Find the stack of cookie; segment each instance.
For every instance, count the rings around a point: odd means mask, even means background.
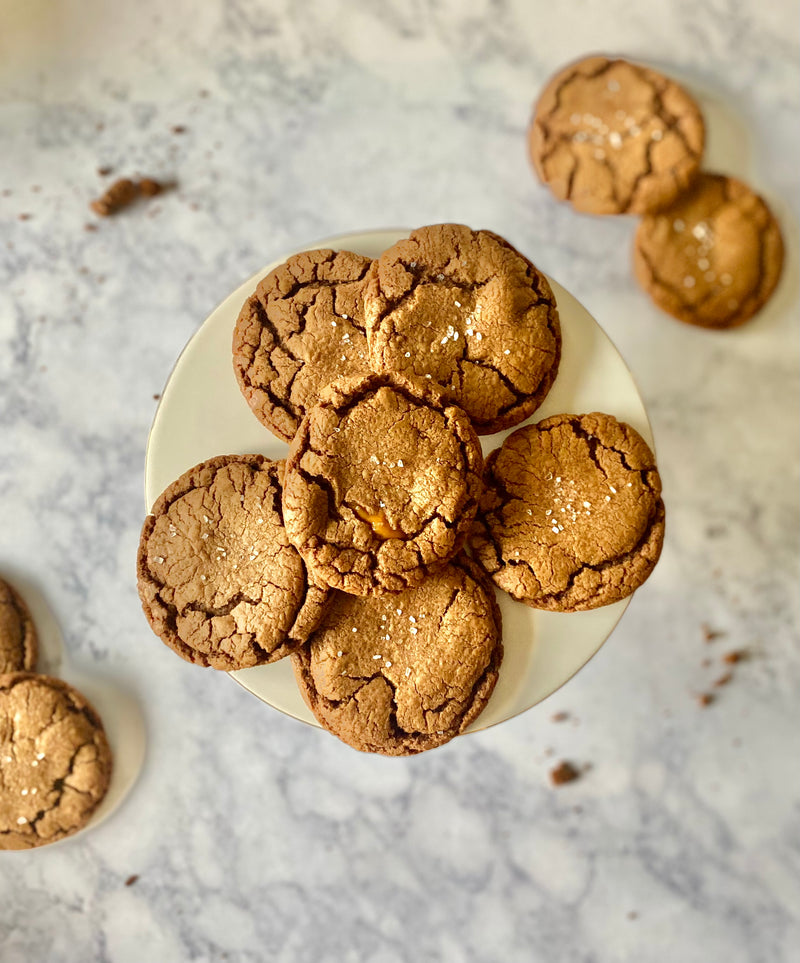
[[[226,670],[266,664],[291,654],[300,691],[321,724],[356,749],[404,756],[441,745],[464,730],[483,709],[496,683],[502,657],[501,623],[493,583],[530,606],[565,612],[608,604],[632,592],[650,573],[660,553],[664,521],[658,474],[650,450],[633,429],[608,415],[563,415],[517,429],[484,463],[479,437],[518,425],[538,408],[555,380],[562,350],[559,317],[552,289],[534,265],[498,235],[447,223],[419,229],[372,261],[350,252],[326,250],[298,253],[263,279],[241,310],[233,337],[233,364],[240,389],[258,420],[289,444],[286,461],[271,462],[260,455],[222,455],[198,465],[167,488],[144,523],[138,558],[139,590],[145,612],[154,631],[187,661]]]
[[[112,763],[110,750],[100,718],[84,697],[64,681],[35,673],[38,654],[37,632],[31,614],[17,590],[0,578],[0,850],[19,850],[45,845],[75,833],[85,825],[105,795],[109,784]]]
[[[718,330],[741,325],[764,306],[778,283],[784,259],[780,228],[765,202],[744,183],[732,177],[700,171],[706,130],[700,108],[682,87],[656,71],[618,59],[591,56],[565,67],[547,83],[536,105],[529,132],[529,150],[536,173],[559,199],[569,201],[576,210],[594,214],[634,214],[642,216],[635,238],[634,263],[636,279],[659,307],[684,322]]]

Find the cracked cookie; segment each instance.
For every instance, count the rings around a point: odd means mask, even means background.
[[[187,471],[158,498],[142,529],[137,562],[138,588],[144,611],[152,630],[180,656],[193,663],[226,671],[273,662],[287,655],[305,641],[321,619],[329,592],[309,579],[303,560],[289,542],[282,520],[281,495],[284,462],[272,462],[260,455],[232,455],[215,457]]]
[[[30,671],[34,669],[38,655],[37,633],[29,611],[24,601],[12,586],[0,577],[0,674],[23,670]]]
[[[279,437],[290,442],[308,408],[317,402],[321,389],[338,378],[369,372],[361,291],[371,259],[346,251],[318,250],[296,254],[266,276],[243,306],[235,326],[233,340],[233,366],[240,389],[256,417]]]
[[[561,414],[515,431],[487,460],[486,489],[470,540],[475,556],[501,588],[532,607],[567,612],[596,608],[625,598],[646,580],[658,560],[664,536],[664,508],[659,475],[650,448],[633,428],[604,413],[581,415]]]
[[[283,505],[286,530],[314,576],[333,587],[358,595],[400,591],[418,584],[431,571],[445,563],[462,547],[481,493],[482,454],[476,434],[463,410],[447,403],[441,390],[431,384],[410,382],[400,376],[375,375],[329,386],[322,401],[308,412],[289,450],[284,486]]]
[[[20,672],[0,675],[0,849],[19,850],[45,845],[75,833],[85,825],[105,795],[110,781],[112,758],[101,720],[93,708],[81,694],[63,681],[33,673]]]
[[[741,181],[726,176],[703,173],[690,191],[669,208],[642,220],[636,234],[634,249],[634,266],[637,279],[658,307],[684,322],[711,328],[729,328],[747,321],[764,306],[778,283],[783,265],[783,244],[779,225],[763,200]]]
[[[494,688],[502,658],[501,619],[491,584],[475,564],[463,554],[413,589],[375,599],[337,593],[323,624],[291,659],[302,695],[323,727],[357,750],[395,756],[410,755],[442,745],[460,733],[482,712]]]
[[[648,68],[617,59],[593,56],[568,65],[549,81],[536,104],[529,132],[529,152],[536,173],[558,199],[569,201],[577,211],[595,214],[645,214],[673,202],[690,184],[698,171],[704,147],[704,124],[700,110],[688,93],[672,80]]]
[[[546,278],[522,255],[496,234],[453,223],[422,227],[384,252],[369,269],[363,295],[370,360],[375,371],[432,381],[447,389],[457,404],[466,411],[479,435],[493,433],[519,424],[541,404],[557,375],[562,340],[555,300]]]

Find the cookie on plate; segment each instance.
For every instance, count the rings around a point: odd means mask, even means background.
[[[45,845],[70,835],[83,828],[105,795],[111,776],[112,758],[101,720],[93,708],[81,694],[61,680],[25,672],[0,675],[0,849],[19,850]]]
[[[257,418],[283,440],[291,441],[307,409],[317,401],[321,389],[337,378],[365,373],[369,370],[361,293],[364,279],[371,259],[350,252],[325,249],[298,253],[267,275],[244,304],[235,326],[233,340],[233,366],[240,389]]]
[[[779,226],[765,202],[740,180],[722,175],[702,173],[690,191],[666,210],[642,219],[636,234],[634,249],[634,266],[637,279],[658,306],[678,319],[691,324],[718,329],[741,325],[762,308],[773,292],[781,275],[783,260],[783,244]]]
[[[700,109],[688,93],[675,82],[653,70],[620,59],[592,56],[566,66],[547,83],[536,105],[529,132],[529,152],[537,174],[559,200],[569,201],[577,211],[595,214],[644,214],[668,205],[688,187],[698,171],[704,148],[704,124]]]
[[[38,653],[37,634],[31,615],[24,601],[16,590],[0,577],[0,674],[18,671],[32,671],[35,667]]]
[[[480,498],[483,461],[479,441],[463,410],[447,403],[440,390],[431,384],[413,383],[400,376],[374,375],[328,386],[324,400],[308,412],[290,448],[284,485],[283,506],[286,530],[314,576],[333,587],[358,595],[400,591],[417,584],[429,573],[449,560],[462,547]]]
[[[482,712],[495,686],[502,657],[501,619],[492,586],[477,566],[462,554],[414,589],[374,599],[337,593],[327,617],[307,645],[291,656],[301,693],[322,726],[356,749],[395,756],[413,754],[442,745],[460,733]]]
[[[471,419],[478,434],[493,433],[520,423],[540,405],[555,379],[560,358],[561,336],[555,299],[547,281],[534,265],[497,234],[454,224],[441,224],[420,228],[384,252],[371,266],[363,292],[370,360],[375,371],[432,381],[446,388]]]
[[[144,612],[154,632],[186,661],[223,670],[233,670],[276,661],[302,645],[323,616],[329,592],[309,578],[303,560],[289,542],[281,516],[281,493],[284,464],[255,455],[218,456],[195,466],[167,488],[157,500],[143,526],[137,561],[138,586]]]
[[[475,555],[500,588],[534,608],[568,612],[595,608],[627,597],[648,578],[660,555],[664,532],[664,510],[659,476],[651,449],[633,428],[604,413],[582,415],[562,414],[516,430],[487,460],[486,488],[470,541]]]

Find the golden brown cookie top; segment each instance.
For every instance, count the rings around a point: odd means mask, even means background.
[[[420,228],[388,249],[371,266],[363,292],[371,366],[376,370],[431,381],[445,387],[470,417],[478,434],[492,433],[519,423],[540,405],[555,379],[560,357],[561,339],[556,301],[545,277],[505,240],[488,231],[474,231],[464,225],[442,224]]]
[[[275,661],[302,644],[323,615],[328,591],[308,579],[304,562],[289,542],[282,520],[281,505],[282,462],[272,462],[260,455],[232,455],[213,458],[186,472],[159,497],[142,529],[137,566],[140,598],[149,623],[158,636],[187,661],[224,670],[238,669]]]
[[[38,649],[36,629],[27,606],[17,591],[0,577],[0,674],[18,671],[32,671],[35,667]]]
[[[337,592],[328,615],[307,646],[292,657],[301,691],[321,724],[355,749],[389,755],[408,755],[441,745],[463,731],[483,709],[494,686],[502,656],[501,621],[492,586],[474,563],[462,554],[417,587],[395,595],[367,599]]]
[[[634,250],[634,264],[637,277],[657,305],[680,320],[705,327],[728,328],[746,322],[767,302],[779,280],[783,262],[783,244],[779,226],[763,199],[738,179],[716,174],[702,173],[691,189],[666,210],[642,219],[636,234]]]
[[[471,540],[478,559],[502,589],[534,607],[566,612],[597,607],[627,596],[649,575],[661,549],[664,516],[660,480],[651,451],[636,430],[608,415],[596,413],[587,415],[558,415],[515,431],[487,461],[486,488]]]
[[[65,682],[45,676],[19,672],[0,676],[0,849],[25,849],[47,844],[74,833],[84,826],[106,793],[112,768],[111,754],[100,718],[82,695]]]
[[[311,572],[333,587],[358,595],[401,590],[419,583],[426,574],[452,557],[464,542],[481,490],[482,456],[478,440],[463,410],[447,403],[441,391],[432,384],[413,383],[399,376],[371,375],[366,378],[330,385],[322,402],[309,411],[290,449],[284,486],[284,518],[289,537],[305,559]]]
[[[530,156],[540,178],[559,199],[569,201],[577,210],[595,214],[646,213],[670,203],[689,185],[698,170],[704,147],[704,123],[699,109],[688,93],[675,82],[653,70],[620,59],[592,56],[566,66],[547,83],[536,106],[529,134]]]
[[[233,341],[233,365],[239,386],[255,415],[280,438],[291,441],[306,410],[318,400],[321,389],[338,378],[367,373],[368,367],[362,296],[363,281],[371,259],[349,252],[324,249],[296,254],[266,276],[243,306],[235,327]]]

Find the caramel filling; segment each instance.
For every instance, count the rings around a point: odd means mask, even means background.
[[[393,538],[404,538],[404,533],[390,525],[383,511],[381,511],[377,514],[372,514],[361,508],[356,508],[355,511],[360,518],[370,524],[375,534],[384,539]]]

